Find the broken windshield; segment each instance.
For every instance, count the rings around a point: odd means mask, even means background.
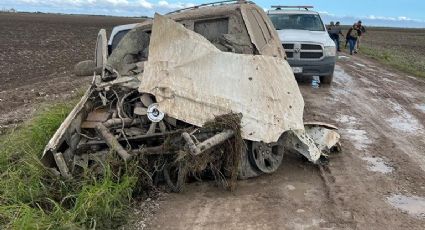
[[[269,16],[273,24],[277,30],[290,29],[304,30],[317,31],[324,31],[325,29],[323,25],[322,21],[319,15],[315,14],[270,14],[267,16]]]

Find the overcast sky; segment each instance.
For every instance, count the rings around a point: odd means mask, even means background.
[[[271,5],[279,4],[292,5],[314,5],[316,11],[320,12],[326,22],[333,21],[340,21],[344,24],[350,24],[359,19],[363,20],[366,25],[404,27],[420,27],[425,28],[425,0],[358,0],[352,1],[330,0],[274,0],[270,1],[262,0],[257,0],[256,3],[265,9],[269,9]],[[36,11],[58,13],[91,14],[111,15],[120,16],[152,16],[154,12],[164,13],[168,11],[217,0],[204,1],[206,0],[181,0],[177,1],[171,0],[86,0],[0,0],[0,9],[6,9],[13,8],[19,11]]]

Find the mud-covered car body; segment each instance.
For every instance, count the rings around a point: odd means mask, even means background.
[[[134,23],[132,24],[128,24],[116,26],[112,29],[108,43],[108,52],[109,54],[116,48],[123,37],[131,30],[138,25],[138,23]]]
[[[275,171],[282,161],[285,142],[314,162],[318,160],[323,149],[330,149],[338,140],[339,136],[333,132],[326,133],[326,144],[320,150],[305,131],[302,119],[304,103],[295,79],[287,62],[277,34],[263,10],[251,2],[239,1],[235,3],[202,6],[170,14],[165,16],[155,15],[155,19],[142,22],[126,34],[108,57],[105,31],[99,33],[96,49],[96,65],[103,68],[102,74],[94,76],[92,85],[58,130],[45,148],[42,161],[45,166],[67,178],[80,169],[90,167],[90,162],[103,157],[113,150],[126,162],[136,155],[165,156],[167,165],[176,162],[172,154],[185,151],[193,155],[207,154],[215,147],[234,137],[238,131],[229,129],[204,129],[204,125],[218,116],[236,113],[241,119],[241,135],[247,146],[240,152],[241,162],[239,170],[240,177],[244,178]]]

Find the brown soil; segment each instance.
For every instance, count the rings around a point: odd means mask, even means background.
[[[100,28],[104,28],[110,31],[114,25],[133,23],[138,20],[130,18],[91,16],[54,15],[52,14],[24,14],[0,13],[0,27],[2,31],[0,37],[0,135],[5,128],[25,119],[35,110],[35,104],[46,101],[68,98],[84,85],[90,82],[89,78],[76,78],[71,72],[75,64],[82,60],[93,59],[94,55],[94,50],[97,34]]]
[[[300,85],[305,101],[305,120],[327,122],[339,126],[342,139],[342,152],[331,156],[328,165],[319,167],[308,162],[298,155],[287,154],[279,171],[273,174],[239,182],[235,192],[228,192],[210,182],[189,184],[184,192],[177,194],[169,194],[159,201],[159,209],[155,209],[155,215],[149,215],[150,221],[133,227],[156,229],[349,229],[423,229],[425,219],[390,205],[387,198],[395,194],[425,198],[425,81],[391,70],[365,58],[356,56],[348,59],[340,58],[335,74],[334,83],[331,87],[322,86],[313,90],[307,82]],[[95,37],[99,28],[130,22],[130,19],[42,15],[20,15],[0,14],[0,28],[8,28],[0,34],[0,81],[0,125],[26,119],[31,111],[41,103],[72,96],[81,86],[89,83],[90,78],[74,78],[70,72],[75,62],[92,57]],[[416,206],[419,210],[425,212],[423,206]]]

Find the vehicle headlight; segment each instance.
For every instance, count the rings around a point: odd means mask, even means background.
[[[336,47],[334,46],[328,46],[324,47],[324,56],[336,56]]]

